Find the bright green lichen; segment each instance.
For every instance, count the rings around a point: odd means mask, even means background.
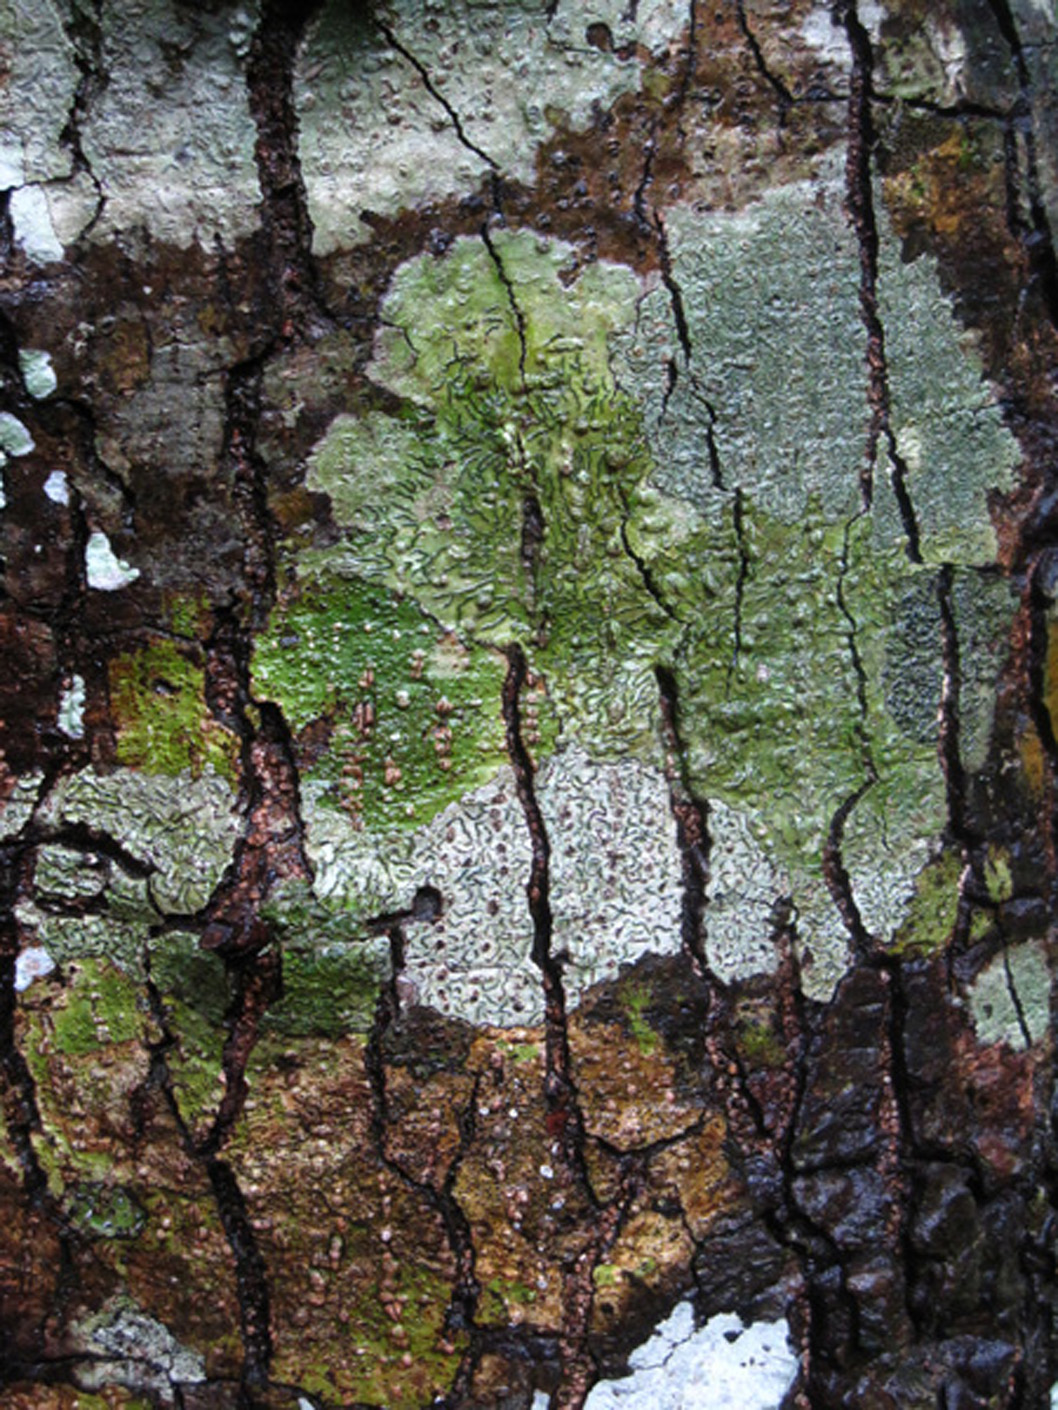
[[[112,658],[109,667],[110,702],[117,731],[117,757],[121,764],[175,776],[186,769],[197,779],[207,767],[232,782],[236,781],[238,740],[213,719],[205,702],[203,669],[183,650],[167,640],[157,640],[135,651]]]
[[[313,748],[304,761],[302,775],[307,784],[325,784],[325,798],[371,828],[419,826],[451,800],[489,777],[504,756],[500,694],[506,663],[496,652],[468,647],[455,635],[440,629],[414,606],[384,589],[355,580],[329,580],[308,585],[294,600],[274,610],[268,631],[258,639],[253,664],[255,692],[280,702],[294,730],[318,723],[326,748]]]

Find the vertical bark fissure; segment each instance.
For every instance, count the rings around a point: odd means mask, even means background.
[[[681,935],[684,951],[704,976],[708,971],[704,930],[707,905],[711,844],[708,801],[696,794],[691,783],[686,758],[686,749],[680,730],[680,705],[677,679],[671,668],[659,664],[656,671],[665,744],[675,763],[675,777],[669,780],[670,806],[676,825],[682,872]]]
[[[846,187],[849,209],[859,248],[861,317],[867,334],[868,404],[870,415],[865,455],[860,478],[860,492],[864,509],[871,509],[875,492],[874,471],[880,446],[883,442],[890,470],[890,480],[904,529],[907,557],[913,562],[921,562],[920,533],[909,489],[909,473],[892,428],[889,374],[884,330],[880,315],[878,291],[879,240],[874,207],[872,157],[875,140],[872,106],[873,53],[870,38],[859,18],[854,0],[843,0],[835,11],[846,29],[852,60],[848,109],[848,150],[846,160]]]

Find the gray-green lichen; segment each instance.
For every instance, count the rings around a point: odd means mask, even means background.
[[[642,75],[635,42],[661,49],[686,26],[686,6],[660,0],[628,7],[615,0],[549,6],[542,0],[460,0],[422,5],[415,0],[385,0],[371,11],[395,42],[363,12],[333,0],[313,23],[299,53],[295,92],[301,135],[300,149],[317,254],[327,254],[370,237],[370,215],[394,216],[401,209],[474,191],[492,170],[528,184],[533,178],[536,149],[562,124],[581,130],[623,93],[637,90]],[[614,41],[608,50],[585,43],[584,33],[593,22],[609,24]]]
[[[301,723],[345,729],[359,657],[335,655],[325,695],[306,709],[281,646],[303,633],[298,611],[336,642],[331,599],[354,604],[379,585],[414,602],[469,652],[521,642],[540,694],[526,714],[544,807],[549,781],[582,757],[660,760],[657,666],[671,670],[678,691],[688,782],[712,810],[718,828],[705,932],[710,961],[724,977],[773,968],[772,930],[781,913],[795,919],[807,991],[825,999],[847,963],[847,928],[822,866],[838,817],[852,909],[881,944],[896,942],[947,824],[945,783],[935,741],[947,665],[943,594],[961,654],[963,766],[977,767],[987,751],[992,697],[1014,603],[998,575],[980,571],[995,549],[987,494],[1008,485],[1017,450],[927,260],[904,266],[886,229],[882,237],[885,314],[896,325],[889,368],[897,433],[925,562],[912,564],[883,441],[876,450],[871,501],[863,500],[869,424],[857,246],[844,209],[844,174],[832,156],[817,179],[780,187],[740,213],[672,209],[665,218],[673,278],[680,287],[689,343],[680,340],[669,290],[602,262],[575,274],[570,247],[527,231],[455,240],[443,256],[419,255],[399,268],[383,301],[370,375],[404,402],[400,412],[338,417],[312,453],[307,483],[329,496],[341,540],[298,554],[299,596],[276,617],[273,643],[256,658],[255,677]],[[407,906],[414,869],[398,847],[349,834],[332,819],[332,837],[364,905]],[[445,921],[444,995],[414,959],[410,976],[426,1001],[481,1016],[478,977],[454,999],[453,975],[473,972],[462,937],[471,892]],[[568,807],[568,852],[560,830],[553,861],[598,847],[587,809]],[[480,925],[520,939],[498,942],[509,966],[524,962],[524,915],[516,932],[496,925],[485,909]],[[675,914],[671,847],[659,845],[667,913]],[[455,817],[468,794],[456,779],[444,798]],[[387,664],[379,700],[403,688]],[[558,930],[569,887],[555,885]],[[924,431],[911,418],[925,404],[932,414]],[[476,899],[498,907],[494,880]],[[367,746],[342,771],[363,770]],[[362,828],[386,814],[366,808]],[[404,776],[394,755],[386,775]]]
[[[1046,949],[1041,941],[1030,941],[1010,948],[997,955],[978,975],[970,990],[970,1004],[978,1041],[984,1044],[1003,1042],[1017,1051],[1043,1039],[1049,1030],[1051,978]]]
[[[151,903],[163,915],[195,912],[205,905],[229,862],[241,827],[230,785],[207,770],[197,779],[186,773],[175,779],[122,768],[105,775],[91,768],[58,781],[40,810],[37,819],[45,826],[81,825],[108,834],[141,863],[153,869],[146,886]]]
[[[5,53],[5,80],[0,93],[0,188],[7,189],[68,177],[72,169],[71,151],[61,140],[79,80],[75,52],[62,23],[62,11],[59,5],[29,3],[25,0],[5,0],[0,9],[0,37]]]
[[[83,1349],[84,1359],[75,1361],[74,1378],[80,1389],[90,1391],[117,1384],[139,1393],[156,1397],[161,1405],[173,1405],[178,1384],[198,1384],[206,1380],[205,1362],[202,1354],[182,1346],[164,1324],[146,1313],[125,1295],[118,1295],[82,1321],[73,1332],[74,1344]]]

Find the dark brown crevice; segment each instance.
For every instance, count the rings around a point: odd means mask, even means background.
[[[400,982],[405,966],[404,919],[440,914],[440,895],[431,888],[421,888],[409,909],[395,915],[385,930],[391,946],[391,976],[380,992],[363,1058],[371,1093],[371,1128],[373,1145],[380,1164],[425,1203],[440,1218],[457,1271],[446,1315],[445,1334],[466,1333],[470,1338],[445,1403],[458,1406],[466,1401],[479,1355],[475,1315],[481,1289],[476,1274],[476,1252],[469,1222],[455,1195],[455,1185],[462,1162],[474,1139],[479,1080],[475,1080],[466,1106],[459,1118],[459,1145],[440,1187],[427,1180],[419,1180],[387,1152],[387,1134],[390,1123],[384,1043],[387,1033],[401,1011]]]
[[[288,0],[264,0],[259,25],[252,41],[246,76],[249,106],[257,129],[255,156],[262,195],[261,212],[276,305],[277,337],[285,340],[295,336],[310,337],[324,331],[333,321],[324,301],[321,283],[311,249],[313,230],[298,151],[298,117],[293,95],[294,68],[300,38],[321,0],[292,5]]]
[[[1029,576],[1027,594],[1028,620],[1026,696],[1028,713],[1041,745],[1046,766],[1045,801],[1041,813],[1051,874],[1050,889],[1052,897],[1058,884],[1058,738],[1047,702],[1046,690],[1050,634],[1049,622],[1052,598],[1044,582],[1047,566],[1047,556],[1037,557]]]
[[[873,781],[877,779],[877,774],[868,727],[870,715],[869,708],[867,676],[858,641],[859,627],[846,599],[846,583],[850,568],[850,537],[854,526],[862,516],[862,511],[845,524],[836,585],[836,598],[840,612],[847,625],[846,642],[856,681],[856,694],[859,718],[856,729],[866,776]]]
[[[704,932],[712,839],[710,834],[708,801],[693,791],[686,760],[686,749],[681,732],[679,692],[676,676],[669,666],[659,665],[654,669],[658,685],[664,742],[675,763],[675,777],[669,780],[670,805],[676,824],[682,871],[681,934],[683,950],[704,976],[708,971]]]
[[[162,1036],[160,1040],[150,1045],[151,1064],[148,1084],[161,1093],[189,1157],[201,1166],[212,1188],[219,1217],[232,1254],[240,1312],[240,1327],[243,1355],[241,1382],[243,1402],[252,1410],[256,1392],[267,1388],[272,1353],[270,1323],[270,1297],[267,1271],[235,1172],[217,1154],[221,1141],[221,1123],[219,1117],[204,1140],[196,1141],[183,1115],[173,1085],[166,1055],[177,1045],[162,995],[151,975],[149,947],[145,951],[146,990],[152,1018]]]
[[[676,329],[685,364],[689,366],[692,356],[692,343],[690,331],[680,287],[674,276],[667,235],[662,214],[656,208],[653,213],[653,223],[658,247],[660,268],[663,282],[669,295]]]
[[[624,512],[620,524],[620,537],[623,550],[635,568],[644,589],[663,614],[671,620],[681,624],[685,621],[667,601],[654,575],[650,564],[635,548],[631,541],[629,533],[629,524],[631,512],[626,495],[622,494]]]
[[[259,1248],[243,1195],[231,1167],[218,1157],[210,1157],[204,1165],[214,1193],[221,1221],[235,1260],[240,1309],[241,1334],[244,1351],[242,1383],[245,1390],[251,1393],[268,1387],[272,1350],[270,1319],[270,1298],[266,1265]]]
[[[851,881],[842,856],[842,847],[845,827],[854,809],[876,781],[874,777],[867,777],[852,794],[843,800],[832,816],[822,854],[822,869],[829,892],[841,916],[857,959],[868,962],[874,955],[877,944],[866,928],[853,892]]]
[[[456,111],[433,82],[426,65],[402,43],[390,26],[376,15],[372,15],[372,22],[388,43],[418,74],[426,90],[445,112],[460,143],[486,163],[492,172],[499,172],[499,165],[490,155],[468,138]]]
[[[591,1181],[585,1151],[585,1125],[572,1070],[562,958],[552,952],[553,920],[550,899],[550,842],[535,788],[534,766],[522,734],[521,695],[529,672],[523,648],[515,642],[506,648],[508,667],[501,694],[508,755],[530,839],[531,863],[526,892],[533,929],[532,961],[540,971],[544,1000],[546,1126],[552,1158],[560,1165],[564,1178],[594,1214],[580,1258],[565,1270],[563,1280],[563,1326],[559,1341],[563,1377],[552,1403],[555,1410],[578,1410],[597,1374],[588,1339],[594,1293],[593,1271],[620,1212],[616,1204],[600,1206]]]
[[[524,391],[525,386],[527,351],[527,327],[524,314],[518,302],[515,289],[493,239],[487,221],[481,228],[481,238],[499,279],[504,288],[515,325],[519,343],[519,367],[520,381]]]
[[[736,486],[733,491],[732,512],[732,521],[739,561],[735,585],[734,609],[732,631],[733,639],[732,654],[725,679],[725,695],[729,697],[734,673],[738,667],[742,649],[742,616],[745,588],[750,569],[750,562],[745,531],[744,512],[744,498],[741,486]]]
[[[97,200],[96,210],[78,238],[85,240],[101,217],[107,201],[106,194],[83,149],[81,130],[88,112],[110,83],[103,56],[102,11],[103,0],[87,0],[82,4],[71,6],[63,21],[64,30],[73,50],[73,57],[79,76],[67,120],[59,139],[71,154],[74,174],[85,173],[95,188]]]
[[[1011,52],[1019,88],[1018,98],[1007,120],[1005,148],[1008,201],[1008,220],[1012,234],[1020,241],[1026,253],[1031,271],[1040,284],[1050,322],[1058,327],[1058,258],[1040,181],[1036,135],[1032,111],[1033,85],[1017,25],[1008,0],[986,0],[1000,32]],[[1019,196],[1022,180],[1018,151],[1018,137],[1025,147],[1024,187],[1028,205],[1028,221],[1023,220],[1019,207]]]

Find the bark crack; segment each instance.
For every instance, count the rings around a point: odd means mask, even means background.
[[[874,209],[872,162],[875,134],[871,106],[873,98],[873,53],[869,35],[860,20],[854,0],[844,0],[835,10],[845,29],[853,59],[848,104],[848,149],[846,163],[846,186],[848,205],[859,248],[861,316],[867,335],[868,401],[870,416],[865,454],[860,476],[860,493],[864,509],[871,509],[874,493],[874,472],[880,444],[885,444],[891,483],[903,524],[908,559],[921,563],[920,533],[908,487],[909,473],[892,428],[889,374],[884,331],[879,310],[878,285],[879,238]]]
[[[445,112],[460,143],[467,149],[483,160],[494,174],[500,172],[499,164],[486,152],[467,136],[458,113],[431,79],[427,66],[400,41],[393,29],[376,15],[372,17],[373,22],[386,41],[418,74],[426,90]]]

